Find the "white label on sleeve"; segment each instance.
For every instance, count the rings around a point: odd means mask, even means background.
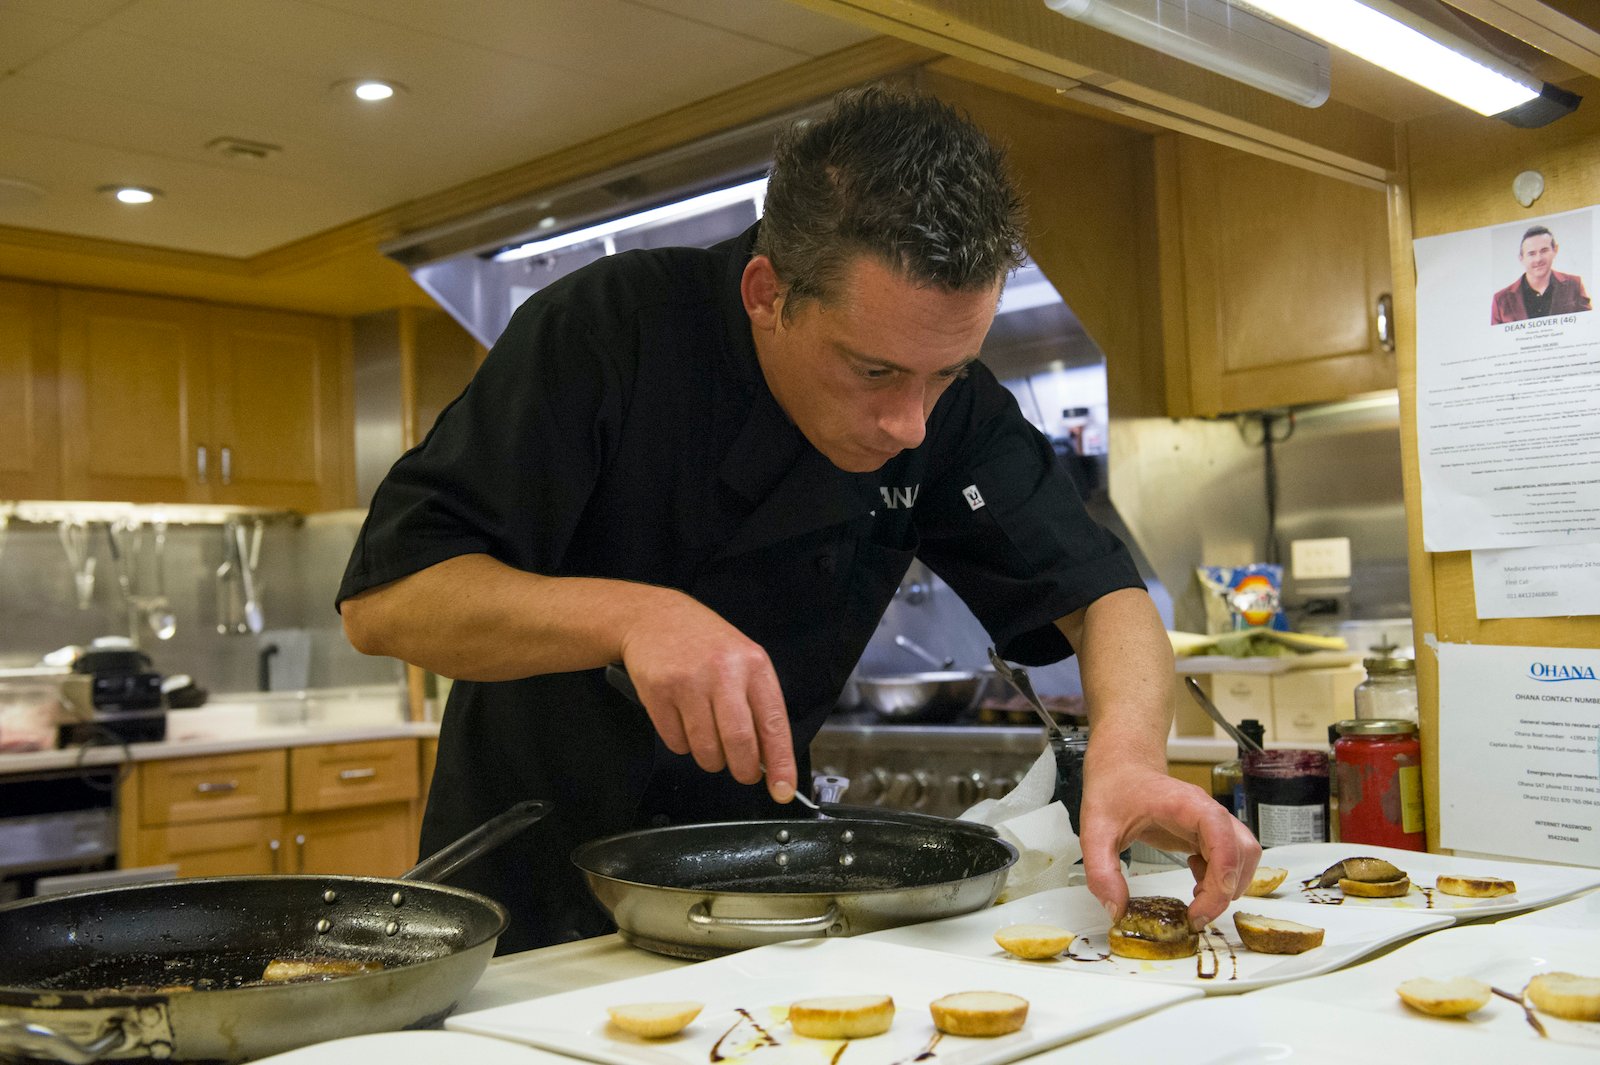
[[[983,507],[985,503],[981,494],[977,486],[974,484],[966,487],[963,491],[963,495],[971,510],[975,511]]]

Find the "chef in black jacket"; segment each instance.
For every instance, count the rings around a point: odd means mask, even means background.
[[[1077,652],[1092,724],[1081,832],[1090,887],[1115,917],[1128,897],[1116,855],[1133,838],[1195,854],[1194,920],[1215,918],[1249,881],[1260,849],[1208,794],[1165,775],[1171,652],[1160,621],[1123,545],[1089,518],[1050,448],[977,356],[1021,247],[1020,208],[1000,154],[976,128],[933,99],[875,88],[843,94],[826,116],[780,135],[761,222],[716,248],[634,251],[607,257],[546,287],[524,302],[468,387],[379,485],[338,595],[346,633],[360,651],[397,657],[454,678],[422,835],[425,854],[526,797],[554,800],[547,819],[454,878],[504,903],[514,916],[499,949],[518,950],[607,932],[611,927],[567,857],[577,843],[637,827],[780,816],[809,771],[806,752],[915,555],[959,593],[1009,660],[1042,665]],[[633,705],[602,679],[607,663],[625,663],[646,709]]]

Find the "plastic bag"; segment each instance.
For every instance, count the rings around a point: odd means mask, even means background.
[[[1252,563],[1240,567],[1204,566],[1197,568],[1197,577],[1205,593],[1208,632],[1214,633],[1262,627],[1283,631],[1288,629],[1287,619],[1282,609],[1282,567],[1276,564]]]

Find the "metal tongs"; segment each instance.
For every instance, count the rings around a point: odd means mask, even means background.
[[[988,657],[996,671],[1012,685],[1029,703],[1035,712],[1042,720],[1052,744],[1057,744],[1065,741],[1065,736],[1060,728],[1034,691],[1025,669],[1021,667],[1012,666],[999,656],[995,648],[989,647]]]
[[[1192,676],[1187,676],[1185,680],[1185,684],[1191,695],[1206,713],[1234,740],[1239,749],[1247,751],[1262,751],[1262,747],[1226,718],[1210,699]]]

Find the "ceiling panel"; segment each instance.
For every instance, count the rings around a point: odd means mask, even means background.
[[[16,69],[70,38],[79,31],[79,24],[26,10],[10,7],[0,7],[0,81]]]
[[[866,39],[871,35],[782,0],[164,0],[0,0],[0,57],[14,73],[0,80],[0,176],[28,180],[48,190],[40,204],[0,204],[0,224],[239,256],[254,254],[535,159]],[[366,105],[329,86],[354,76],[379,76],[402,82],[409,90],[385,105]],[[141,213],[95,194],[96,187],[118,181],[161,187],[165,198]],[[231,160],[204,147],[221,136],[281,145],[282,153],[263,161]]]

